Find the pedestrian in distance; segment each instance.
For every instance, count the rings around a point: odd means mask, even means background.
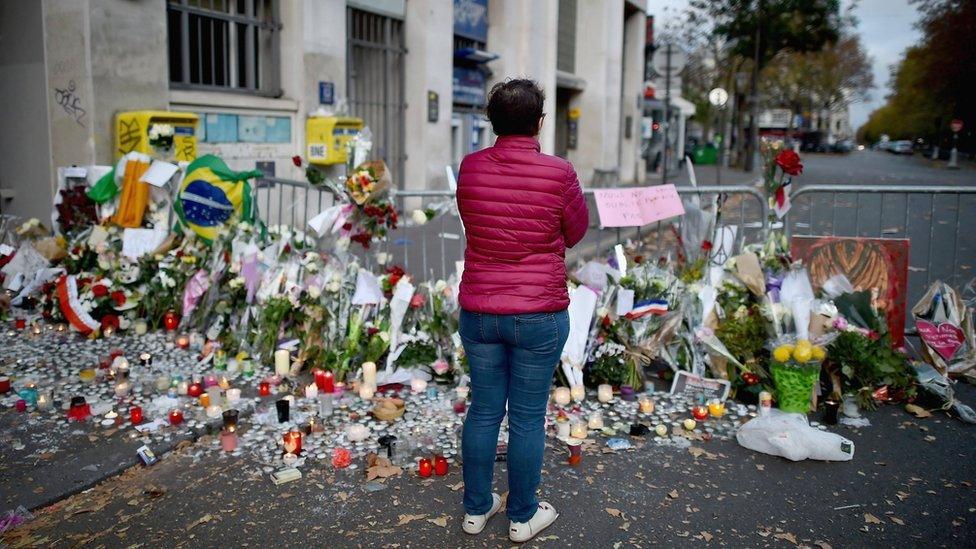
[[[545,415],[552,378],[569,333],[568,298],[566,283],[565,250],[579,243],[588,228],[588,211],[575,170],[567,160],[541,153],[537,137],[543,122],[544,93],[535,82],[525,79],[512,79],[495,85],[489,93],[486,113],[498,138],[493,146],[465,156],[459,171],[457,199],[467,241],[459,298],[461,308],[459,332],[470,367],[472,402],[463,427],[464,531],[469,534],[480,534],[489,519],[501,509],[501,498],[491,491],[500,425],[507,412],[509,421],[507,515],[510,521],[509,538],[516,543],[529,540],[554,522],[559,515],[550,503],[537,501],[545,441]]]

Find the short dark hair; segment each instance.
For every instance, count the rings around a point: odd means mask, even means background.
[[[529,79],[510,79],[494,85],[488,94],[487,101],[486,114],[492,125],[494,133],[499,136],[514,135],[522,135],[535,136],[538,132],[540,119],[543,115],[544,93],[540,86],[534,81]]]

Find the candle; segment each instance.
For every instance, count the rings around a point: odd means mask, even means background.
[[[139,318],[141,319],[136,319],[133,323],[133,330],[136,335],[143,335],[147,333],[148,329],[148,324],[145,319]]]
[[[211,403],[210,399],[210,395],[206,393],[200,395],[199,400],[200,405],[205,409],[209,407]]]
[[[657,424],[655,427],[655,433],[660,437],[664,437],[668,434],[668,429],[666,425],[662,424]]]
[[[708,416],[709,412],[707,406],[697,405],[691,408],[691,412],[694,419],[700,421],[705,420]]]
[[[582,452],[582,444],[578,442],[574,442],[567,445],[568,446],[570,454],[567,460],[568,464],[572,466],[576,466],[581,462]]]
[[[570,436],[574,438],[584,439],[587,438],[587,426],[584,422],[577,420],[572,422],[570,430]]]
[[[48,393],[40,393],[37,400],[37,409],[40,411],[46,411],[52,407],[52,396]]]
[[[690,431],[694,430],[697,424],[695,420],[690,418],[688,418],[683,421],[683,426],[686,430]]]
[[[0,376],[0,394],[8,393],[11,389],[11,381],[9,376]]]
[[[139,355],[139,362],[140,366],[147,367],[152,366],[152,356],[149,352],[144,352]]]
[[[175,342],[176,346],[181,349],[188,349],[190,344],[190,338],[186,335],[180,335],[176,337]]]
[[[185,381],[180,381],[177,385],[177,393],[180,395],[187,395],[188,393],[189,387],[187,382]]]
[[[102,333],[103,337],[108,338],[112,336],[114,332],[114,331],[113,327],[109,326],[107,326],[103,328]]]
[[[252,377],[254,374],[254,366],[252,361],[248,359],[240,360],[239,359],[239,363],[242,374],[246,377]]]
[[[569,388],[565,387],[556,387],[553,392],[553,399],[556,404],[561,406],[565,406],[569,404],[571,400],[571,392]]]
[[[275,375],[286,377],[290,374],[290,352],[285,349],[279,349],[274,352]]]
[[[204,387],[208,389],[212,387],[218,386],[218,380],[216,376],[212,374],[209,374],[204,377]]]
[[[335,389],[334,384],[334,375],[331,371],[319,370],[315,370],[315,382],[320,392],[327,393],[333,393]]]
[[[26,327],[26,319],[24,318],[19,318],[15,319],[15,328],[18,330],[24,330]]]
[[[620,395],[622,400],[629,402],[635,400],[635,395],[634,388],[630,385],[621,385],[620,390]]]
[[[424,392],[427,388],[427,381],[422,379],[416,378],[411,379],[411,393],[418,394]]]
[[[448,473],[449,465],[446,458],[440,454],[434,456],[434,471],[437,476],[444,476]]]
[[[462,399],[458,399],[454,401],[453,406],[454,412],[457,414],[464,414],[466,410],[466,400]]]
[[[433,471],[433,466],[430,460],[426,458],[421,458],[418,465],[418,473],[420,477],[426,478],[430,477]]]
[[[364,384],[374,389],[375,391],[377,380],[377,368],[375,362],[364,362],[362,365],[362,379]]]
[[[127,380],[123,378],[115,385],[114,391],[117,397],[121,398],[126,396],[130,393],[131,389],[131,384]]]
[[[239,411],[235,409],[230,409],[222,412],[223,426],[224,430],[227,431],[232,432],[236,431],[239,415]]]
[[[123,356],[115,356],[112,360],[110,366],[111,371],[116,375],[122,377],[127,377],[130,370],[130,362]]]
[[[364,400],[369,400],[373,398],[375,392],[373,386],[364,383],[359,389],[359,396]]]
[[[318,396],[318,415],[323,418],[331,416],[333,409],[333,395],[330,393],[320,393]]]
[[[23,399],[21,398],[16,401],[15,405],[15,409],[19,412],[25,412],[27,408],[27,402]]]
[[[588,429],[599,430],[603,429],[604,425],[603,417],[602,412],[596,411],[591,414],[588,419]]]
[[[346,384],[342,382],[334,382],[334,388],[333,392],[337,397],[341,397],[344,392],[346,388]]]
[[[174,426],[182,423],[184,418],[182,411],[178,409],[172,409],[169,413],[169,423]]]
[[[166,330],[170,331],[174,331],[178,327],[179,321],[177,314],[173,311],[167,311],[164,315],[163,320],[164,326]]]
[[[240,370],[240,362],[236,358],[232,358],[227,361],[226,366],[226,370],[230,373],[234,373]]]
[[[312,383],[305,387],[304,393],[306,398],[313,399],[317,397],[318,393],[318,388],[316,384]]]
[[[226,391],[230,388],[230,384],[228,378],[225,376],[221,376],[218,386],[222,389]]]
[[[598,398],[599,402],[603,403],[607,403],[613,401],[613,390],[611,385],[607,384],[602,384],[598,386]]]
[[[222,450],[226,452],[230,452],[234,451],[237,447],[237,442],[238,440],[236,431],[223,431],[220,436]]]
[[[467,399],[470,392],[470,387],[466,386],[467,385],[463,385],[456,388],[456,392],[459,398],[463,399]]]
[[[716,418],[720,418],[724,415],[726,408],[724,403],[718,399],[714,399],[708,403],[708,411],[711,416]]]
[[[644,396],[639,401],[639,408],[641,413],[648,414],[653,413],[655,408],[654,401],[648,397]]]
[[[301,453],[302,449],[302,435],[301,431],[295,430],[291,430],[284,434],[283,439],[285,451],[289,454],[293,454],[297,455]]]
[[[222,411],[220,406],[214,404],[206,407],[206,414],[209,419],[215,419],[221,417]]]
[[[283,423],[289,421],[290,411],[290,401],[286,399],[281,399],[276,402],[276,407],[278,422]]]
[[[217,349],[214,353],[214,357],[213,361],[214,367],[218,370],[227,370],[227,359],[225,351],[221,349]]]
[[[218,386],[214,386],[207,389],[207,395],[209,396],[209,400],[212,405],[216,405],[220,406],[222,403],[222,391]]]
[[[582,402],[585,398],[585,386],[581,384],[577,384],[570,387],[571,398],[578,403]]]
[[[79,371],[79,380],[85,383],[89,383],[95,381],[97,374],[95,369],[90,368],[86,368]]]
[[[231,388],[226,390],[226,400],[229,405],[234,405],[238,403],[240,399],[241,395],[241,389],[237,388]]]
[[[556,421],[556,427],[557,437],[565,438],[570,436],[570,430],[571,426],[569,421],[565,419]]]
[[[37,403],[38,395],[38,391],[35,383],[28,383],[26,387],[19,392],[20,397],[26,401],[31,407],[36,407]]]
[[[200,383],[196,382],[192,382],[194,383],[189,384],[187,388],[186,394],[191,397],[195,398],[200,397],[203,393],[203,388]]]
[[[143,420],[143,412],[141,407],[137,406],[132,406],[129,411],[130,421],[133,425],[140,424]]]
[[[360,424],[352,424],[346,427],[346,433],[347,437],[350,442],[359,442],[364,440],[368,437],[369,431],[366,425]]]
[[[259,383],[259,396],[265,397],[270,395],[270,382],[266,380]]]

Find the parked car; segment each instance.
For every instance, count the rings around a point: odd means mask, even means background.
[[[832,152],[836,153],[845,154],[850,152],[854,149],[855,145],[853,141],[849,139],[844,139],[842,140],[838,140],[832,147]]]
[[[897,154],[906,154],[910,155],[914,154],[914,151],[912,142],[908,140],[900,140],[892,143],[889,149],[890,152]]]

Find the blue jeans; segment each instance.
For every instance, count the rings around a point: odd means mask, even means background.
[[[486,514],[492,506],[492,485],[499,429],[508,403],[509,437],[507,465],[509,488],[507,515],[511,521],[526,522],[534,515],[538,504],[536,493],[540,481],[545,439],[545,415],[552,378],[569,332],[568,312],[503,315],[483,314],[461,310],[459,331],[470,368],[472,403],[465,419],[462,442],[465,512],[474,515]]]

